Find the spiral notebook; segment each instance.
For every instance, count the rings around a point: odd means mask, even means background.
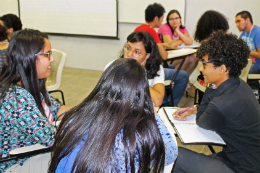
[[[196,123],[196,115],[194,114],[190,116],[184,121],[179,121],[174,119],[172,115],[179,108],[175,108],[167,107],[168,108],[163,108],[167,117],[173,126],[176,132],[182,143],[187,144],[199,144],[212,145],[210,144],[219,145],[224,145],[226,144],[223,140],[216,132],[199,127]]]

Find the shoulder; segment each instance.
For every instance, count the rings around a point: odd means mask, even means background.
[[[182,28],[184,29],[180,29],[180,30],[183,34],[189,31],[185,28],[187,27]]]
[[[139,26],[134,30],[134,32],[139,31],[144,31],[152,29],[150,26],[151,25],[145,24],[143,24]]]
[[[112,61],[106,64],[105,69],[104,67],[104,71],[112,64],[115,60]]]
[[[169,26],[166,24],[162,24],[164,25],[161,25],[158,31],[159,32],[160,31],[171,30]]]
[[[157,35],[156,31],[149,25],[147,24],[142,24],[141,26],[137,27],[134,31],[134,32],[139,31],[144,31],[150,33],[153,37],[155,33]]]
[[[148,79],[149,85],[149,86],[153,87],[155,84],[162,83],[164,86],[164,81],[165,77],[164,70],[162,65],[160,65],[160,68],[158,72],[157,73],[158,76],[156,76],[152,79]]]

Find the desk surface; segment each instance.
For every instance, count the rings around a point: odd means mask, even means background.
[[[168,120],[168,119],[165,114],[164,110],[162,109],[163,108],[159,109],[158,113],[164,124],[167,128],[169,132],[174,140],[177,146],[176,136],[175,138],[175,132],[173,128],[173,127]],[[171,164],[167,166],[165,166],[164,171],[164,173],[171,173],[171,169],[172,169],[174,163]]]
[[[174,58],[182,57],[183,56],[187,56],[193,54],[197,52],[197,49],[186,48],[184,49],[168,50],[167,52],[168,54],[168,59],[167,57],[168,60]]]

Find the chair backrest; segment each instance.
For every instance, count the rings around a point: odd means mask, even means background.
[[[247,82],[248,75],[252,62],[252,60],[250,59],[248,59],[248,63],[246,67],[241,71],[241,75],[239,77],[246,82]]]
[[[50,91],[58,89],[61,83],[61,80],[62,72],[65,62],[67,54],[61,51],[54,49],[52,49],[52,55],[55,61],[51,63],[51,74],[47,79],[46,83],[47,91]]]
[[[189,77],[190,82],[193,83],[198,80],[197,79],[197,78],[200,74],[200,73],[199,69],[202,64],[202,63],[203,62],[199,61],[196,67]]]

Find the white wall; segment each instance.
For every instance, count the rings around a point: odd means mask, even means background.
[[[118,33],[120,40],[99,39],[95,38],[84,38],[76,37],[54,36],[49,36],[52,47],[53,48],[63,51],[67,53],[67,59],[64,67],[69,67],[76,68],[94,70],[103,71],[106,64],[112,60],[117,58],[118,53],[121,51],[126,41],[127,36],[132,32],[133,32],[136,27],[141,24],[119,24],[119,28]]]
[[[119,36],[120,40],[108,40],[102,39],[84,38],[68,37],[54,36],[50,36],[50,40],[53,48],[61,50],[67,53],[67,60],[65,66],[68,67],[85,69],[103,71],[104,66],[109,62],[117,57],[118,53],[122,48],[126,41],[126,37],[140,24],[127,24],[119,23]],[[237,12],[244,10],[250,11],[253,17],[254,24],[260,26],[260,0],[194,0],[186,0],[186,21],[185,25],[187,28],[191,36],[193,37],[195,30],[197,22],[201,15],[207,10],[213,9],[222,13],[229,19],[230,30],[229,31],[233,33],[238,35],[240,34],[235,25],[235,16]]]

